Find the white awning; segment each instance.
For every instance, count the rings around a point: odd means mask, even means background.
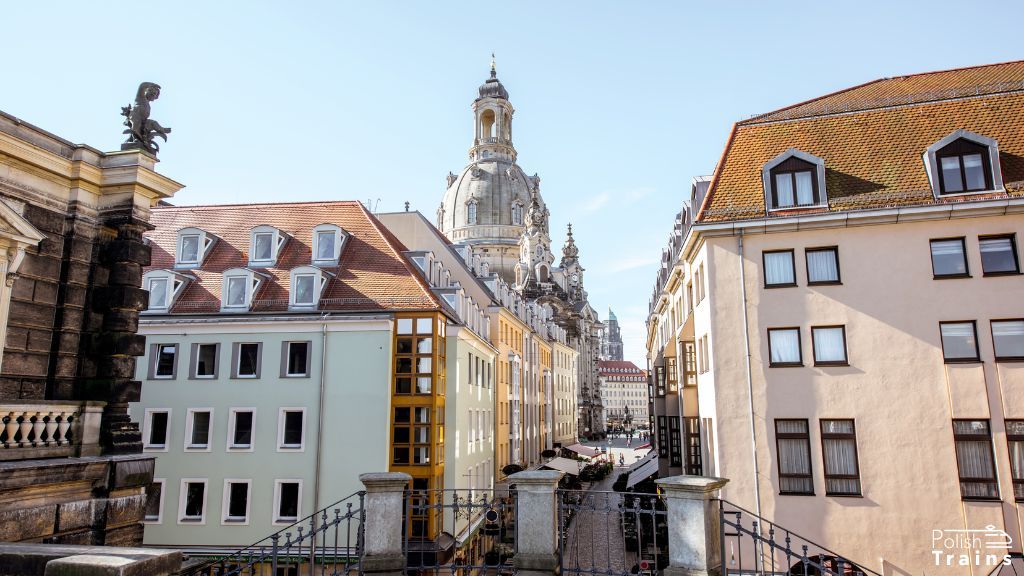
[[[593,458],[601,454],[598,450],[585,446],[581,444],[574,444],[566,447],[566,449],[577,453],[581,455],[589,458]]]
[[[580,472],[580,463],[571,459],[563,458],[555,458],[543,464],[542,466],[567,473],[574,476],[578,476]]]
[[[626,485],[626,489],[630,488],[658,472],[658,460],[656,451],[653,451],[644,458],[636,462],[630,469]]]

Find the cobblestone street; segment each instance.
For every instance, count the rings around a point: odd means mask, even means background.
[[[626,469],[617,466],[609,476],[594,485],[588,490],[572,493],[582,499],[575,507],[575,513],[568,523],[568,528],[562,551],[562,573],[624,574],[629,572],[636,562],[636,553],[625,551],[620,508],[621,496],[611,489],[616,477]],[[564,521],[567,509],[563,508],[561,517]]]

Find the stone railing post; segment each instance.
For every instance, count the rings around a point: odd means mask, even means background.
[[[558,572],[557,535],[558,507],[556,493],[557,486],[564,473],[557,471],[544,470],[519,472],[510,476],[507,481],[515,486],[517,501],[516,530],[516,551],[513,562],[520,576],[550,575]]]
[[[693,476],[675,476],[655,481],[664,491],[668,517],[669,555],[669,565],[664,572],[664,576],[717,576],[722,574],[721,528],[720,515],[716,501],[720,490],[729,480],[721,478]]]
[[[402,548],[402,541],[404,514],[404,498],[405,490],[412,478],[407,473],[363,473],[359,478],[365,487],[364,508],[364,549],[361,564],[363,573],[370,573],[381,576],[401,576],[406,566],[406,560]]]

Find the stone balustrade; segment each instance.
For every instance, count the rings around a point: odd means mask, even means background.
[[[101,417],[105,403],[89,401],[80,402],[25,400],[0,400],[0,461],[21,460],[41,458],[97,455],[100,451],[98,443]]]

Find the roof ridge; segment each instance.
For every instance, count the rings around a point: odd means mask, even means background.
[[[900,79],[906,79],[932,75],[945,74],[1013,64],[1023,64],[1024,60],[1011,60],[1008,61],[946,69],[882,77],[842,89],[834,91],[780,108],[759,114],[738,122],[739,125],[750,125],[755,124],[787,111],[831,98],[841,94],[861,89],[874,84]],[[791,120],[806,117],[829,116],[836,112],[824,112],[826,113],[811,114],[787,118]],[[914,105],[943,100],[947,98],[938,98],[931,100],[923,100],[911,103]],[[873,109],[877,107],[870,106],[866,108],[858,108],[845,111],[861,111]]]
[[[321,201],[274,202],[254,203],[234,203],[212,204],[184,205],[174,205],[154,206],[151,210],[156,210],[165,211],[213,208],[222,209],[235,209],[259,206],[305,206],[328,205],[350,205],[355,204],[362,205],[361,201],[353,200],[325,200]]]
[[[371,213],[366,208],[362,203],[358,203],[360,209],[363,214],[393,252],[395,256],[403,265],[410,274],[415,280],[417,284],[426,295],[430,301],[435,303],[439,308],[444,309],[442,303],[421,275],[419,271],[415,270],[413,266],[402,252],[406,251],[409,249],[396,237]],[[402,248],[402,250],[396,249],[396,245]]]

